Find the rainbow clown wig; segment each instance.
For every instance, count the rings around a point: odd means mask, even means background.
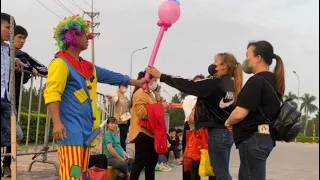
[[[75,15],[73,16],[67,17],[62,21],[58,24],[56,28],[54,28],[54,36],[57,45],[60,50],[65,50],[69,47],[75,47],[77,46],[76,37],[81,35],[84,33],[88,33],[89,31],[90,22],[85,20],[81,17],[79,15]]]

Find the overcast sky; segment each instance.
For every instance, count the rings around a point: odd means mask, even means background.
[[[309,93],[319,97],[319,0],[314,0],[180,0],[182,12],[180,20],[166,32],[159,50],[155,66],[159,68],[161,72],[191,78],[195,75],[201,73],[207,75],[207,68],[213,61],[214,54],[222,52],[232,52],[240,62],[244,61],[247,43],[252,40],[266,40],[272,43],[276,53],[282,57],[285,64],[287,92],[291,91],[297,94],[298,90],[298,79],[292,71],[297,72],[301,80],[300,94]],[[159,28],[156,24],[158,20],[157,12],[162,0],[94,0],[94,8],[101,13],[97,20],[101,24],[96,30],[102,34],[95,42],[96,64],[105,68],[126,74],[130,73],[130,55],[136,49],[148,46],[146,50],[135,53],[133,60],[133,77],[147,65]],[[53,29],[61,20],[35,0],[1,0],[1,11],[11,14],[15,17],[17,24],[24,26],[30,32],[24,50],[46,65],[48,65],[57,49],[53,37]],[[62,18],[71,14],[58,5],[54,1],[63,3],[72,13],[83,15],[81,9],[72,4],[72,0],[39,0]],[[98,85],[98,91],[105,93],[111,92],[117,89],[108,85]],[[84,0],[74,0],[83,10],[88,11],[92,8],[86,4]],[[179,92],[165,85],[163,89],[173,95]],[[90,48],[82,54],[84,58],[91,60],[91,53]],[[168,94],[163,93],[166,98],[170,98]],[[87,0],[91,4],[91,0]]]

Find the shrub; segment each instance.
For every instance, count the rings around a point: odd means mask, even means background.
[[[37,113],[35,114],[31,114],[30,119],[29,138],[29,143],[34,143],[36,138],[37,120]],[[38,143],[43,143],[44,141],[45,129],[46,115],[44,114],[40,114],[39,119],[39,126],[38,139]],[[28,114],[22,112],[20,118],[20,124],[22,129],[23,135],[24,136],[22,141],[21,142],[21,143],[25,143],[26,142],[27,132],[28,118]],[[52,136],[52,129],[53,125],[51,119],[50,121],[50,127],[49,138],[49,142],[52,141],[53,137]]]
[[[315,137],[315,138],[314,142],[313,141],[313,137],[309,137],[304,135],[305,134],[299,134],[297,137],[297,142],[308,143],[315,143],[319,143],[319,137]]]

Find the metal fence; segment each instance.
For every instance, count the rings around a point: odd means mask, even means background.
[[[23,151],[19,151],[16,155],[19,156],[30,155],[34,155],[28,169],[29,173],[30,172],[34,163],[39,162],[54,165],[58,173],[58,165],[56,161],[48,160],[47,158],[48,153],[55,152],[58,150],[51,148],[50,150],[49,146],[49,142],[50,122],[50,117],[48,109],[47,110],[45,122],[44,138],[44,142],[42,148],[39,148],[40,145],[38,141],[39,139],[39,135],[40,115],[41,103],[43,98],[42,97],[43,91],[42,93],[42,88],[38,89],[39,98],[37,112],[37,121],[35,122],[31,122],[32,108],[31,109],[33,95],[32,97],[32,91],[34,87],[34,83],[35,77],[32,76],[30,79],[29,96],[29,103],[27,119],[27,132],[23,132],[23,133],[26,138],[25,147]],[[21,108],[23,85],[23,80],[26,73],[30,73],[31,72],[23,71],[21,77],[20,88],[19,107],[18,105],[17,121],[20,122],[21,118]],[[30,149],[29,140],[30,136],[30,123],[36,123],[36,130],[34,147],[31,151]],[[42,87],[47,76],[39,75],[40,81],[40,86],[41,88]],[[9,153],[1,153],[1,157],[6,157],[12,155]],[[42,160],[36,159],[39,155],[42,155]]]
[[[27,125],[26,132],[23,132],[25,139],[24,149],[17,152],[16,156],[34,155],[31,160],[28,169],[29,173],[35,163],[50,164],[54,165],[54,166],[58,175],[58,164],[56,160],[48,160],[48,154],[50,153],[57,152],[54,139],[50,137],[50,133],[52,129],[51,124],[51,119],[50,114],[48,108],[46,108],[46,116],[44,124],[44,128],[43,144],[39,142],[39,137],[40,123],[42,119],[40,118],[42,114],[40,112],[43,101],[43,85],[45,84],[46,76],[40,75],[39,74],[40,88],[36,88],[38,92],[38,104],[36,116],[37,121],[32,121],[31,115],[35,116],[34,115],[32,107],[33,97],[32,92],[35,87],[35,77],[32,76],[30,79],[28,106],[27,119]],[[106,109],[107,114],[101,110],[99,115],[101,120],[105,120],[108,116],[113,115],[113,107],[105,97],[103,93],[97,93],[97,97],[98,107]],[[20,93],[18,110],[17,115],[17,122],[21,123],[20,122],[21,118],[21,112],[23,93],[23,86],[24,88],[23,80],[25,75],[32,74],[27,71],[23,71],[21,76],[20,89]],[[5,147],[3,150],[4,153],[1,153],[1,157],[6,157],[11,156],[11,153],[5,153]],[[31,126],[36,124],[35,135],[31,133]],[[30,137],[35,136],[34,144],[30,144]],[[41,154],[42,158],[38,158]]]

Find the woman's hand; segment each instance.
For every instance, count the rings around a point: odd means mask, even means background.
[[[112,100],[112,96],[110,95],[105,95],[106,98],[110,100],[111,98]]]
[[[155,95],[156,101],[159,102],[160,102],[162,98],[161,97],[160,92],[154,91],[153,92]]]
[[[154,67],[148,67],[144,70],[146,70],[146,72],[150,73],[152,76],[159,79],[161,76],[161,72]]]

